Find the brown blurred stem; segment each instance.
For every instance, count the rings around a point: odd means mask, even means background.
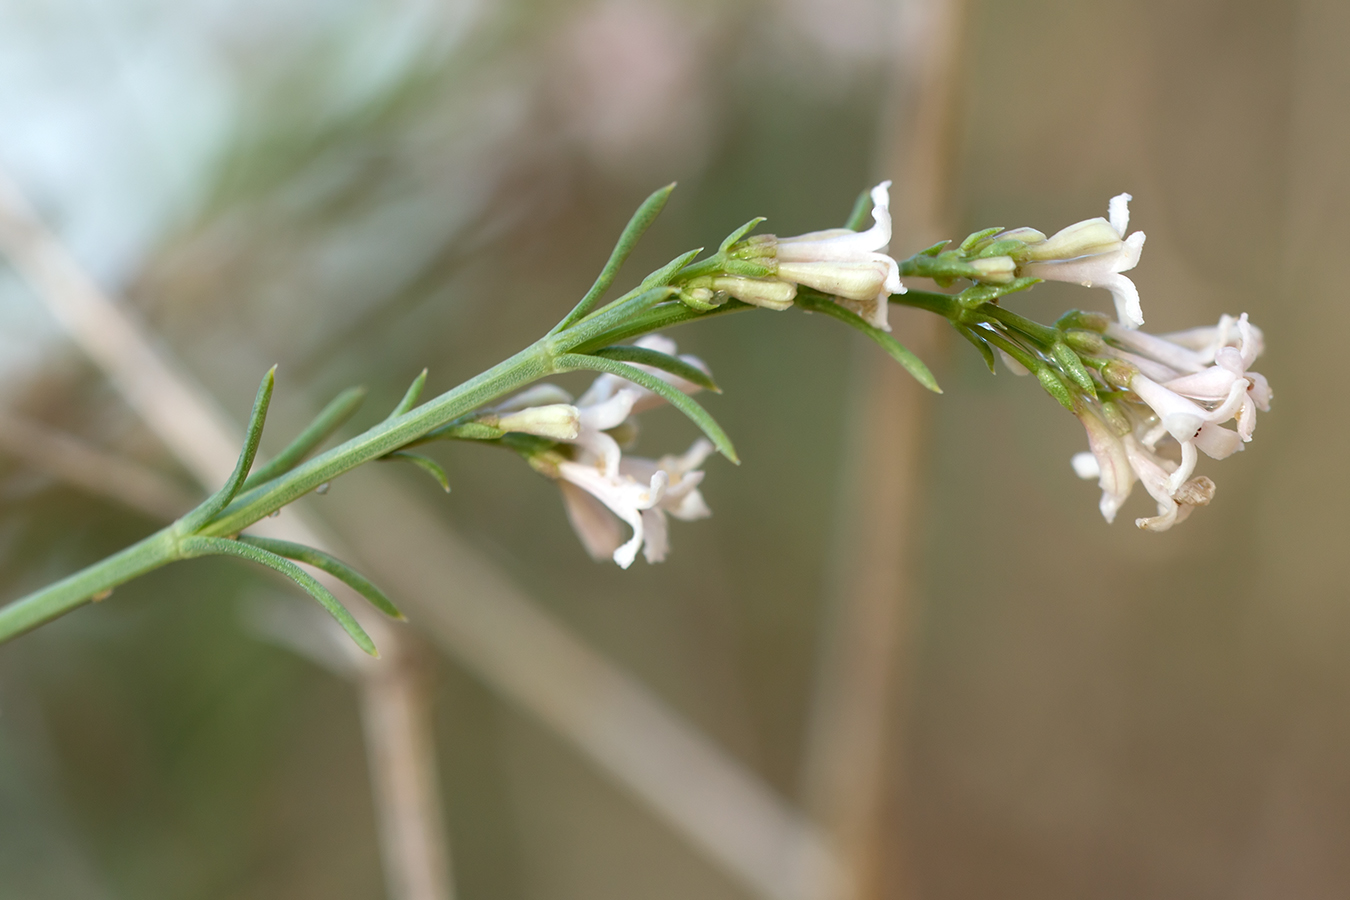
[[[807,737],[802,783],[807,806],[824,827],[850,872],[858,900],[906,895],[904,834],[887,807],[897,792],[910,625],[915,607],[913,560],[927,393],[888,360],[870,354],[858,357],[844,491],[831,595]],[[924,246],[942,238],[957,101],[956,81],[961,12],[960,0],[902,0],[899,6],[889,145],[882,150],[883,170],[895,179],[893,246]],[[891,323],[904,342],[925,359],[934,356],[940,320],[917,310],[891,307]]]
[[[33,469],[92,494],[110,499],[154,518],[172,520],[189,510],[197,501],[175,483],[152,469],[94,447],[72,436],[39,422],[0,410],[0,450],[21,460]]]

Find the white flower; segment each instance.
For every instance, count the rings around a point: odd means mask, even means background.
[[[697,469],[715,448],[705,439],[699,439],[683,456],[666,456],[656,460],[625,455],[611,431],[631,422],[633,415],[666,402],[658,394],[618,376],[603,373],[575,403],[577,427],[572,436],[555,438],[574,447],[571,459],[552,458],[536,467],[558,481],[570,522],[589,553],[596,559],[612,558],[620,567],[629,568],[641,548],[649,563],[661,562],[669,551],[666,515],[688,521],[712,515],[698,489],[704,473]],[[653,334],[635,342],[637,346],[675,356],[678,348],[672,340]],[[638,367],[688,393],[700,391],[699,386],[651,366]],[[538,396],[556,400],[557,387],[537,386]],[[677,358],[706,372],[708,367],[697,357],[686,355]],[[632,532],[626,540],[623,526],[626,522]],[[519,400],[512,398],[503,407],[510,408]]]
[[[1113,523],[1117,512],[1131,493],[1137,474],[1131,464],[1124,444],[1109,424],[1093,410],[1082,408],[1077,415],[1086,428],[1091,453],[1076,454],[1071,460],[1076,474],[1085,480],[1096,478],[1102,490],[1100,510],[1107,523]]]
[[[644,514],[659,502],[669,481],[665,471],[656,471],[645,485],[628,476],[619,474],[611,475],[593,463],[564,460],[557,467],[564,499],[570,521],[592,557],[601,558],[609,554],[619,566],[626,569],[631,565],[644,541]],[[622,543],[617,523],[603,513],[605,508],[631,527],[633,533],[628,541]],[[595,500],[604,506],[597,509]]]
[[[1137,401],[1085,405],[1077,412],[1087,431],[1091,453],[1074,456],[1074,469],[1082,478],[1098,478],[1103,491],[1101,509],[1108,522],[1112,520],[1137,479],[1158,503],[1158,516],[1136,520],[1141,529],[1164,531],[1212,499],[1216,487],[1208,477],[1193,477],[1200,453],[1219,460],[1239,451],[1253,436],[1256,409],[1269,410],[1271,394],[1266,378],[1249,368],[1264,349],[1262,334],[1244,315],[1235,319],[1225,315],[1217,326],[1160,337],[1114,325],[1107,328],[1105,354],[1127,363],[1128,377],[1112,383],[1126,384]],[[1157,452],[1160,442],[1170,439],[1178,443],[1180,460],[1168,459]],[[1236,431],[1223,426],[1236,418]]]
[[[1131,329],[1139,328],[1144,322],[1138,291],[1132,281],[1121,273],[1134,268],[1138,263],[1145,239],[1141,231],[1126,236],[1129,218],[1128,201],[1133,198],[1128,194],[1120,194],[1109,201],[1109,220],[1098,217],[1069,226],[1047,239],[1035,240],[1040,234],[1030,229],[1020,229],[997,237],[1031,238],[1027,245],[1026,259],[1018,271],[1023,276],[1047,280],[1077,283],[1084,286],[1105,288],[1112,293],[1121,325]]]
[[[890,331],[887,317],[889,296],[906,292],[899,279],[899,265],[887,252],[892,230],[889,208],[889,180],[871,189],[874,224],[868,231],[856,232],[846,229],[830,229],[776,240],[777,277],[784,281],[807,286],[836,297],[838,303],[856,312],[875,327]]]

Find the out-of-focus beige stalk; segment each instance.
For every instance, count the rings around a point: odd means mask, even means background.
[[[918,491],[923,461],[923,433],[930,394],[900,369],[875,355],[858,355],[854,373],[854,396],[832,583],[803,769],[803,787],[807,808],[820,823],[848,869],[857,900],[907,895],[903,816],[890,808],[898,793],[911,626],[917,601],[914,569]],[[924,246],[946,236],[953,131],[957,118],[957,59],[963,13],[961,0],[901,0],[897,9],[895,59],[888,127],[879,155],[879,169],[894,178],[892,209],[893,246]],[[913,309],[892,310],[894,332],[922,358],[933,359],[940,322]]]

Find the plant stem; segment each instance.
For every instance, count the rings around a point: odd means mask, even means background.
[[[181,558],[175,525],[170,525],[109,557],[0,609],[0,644],[70,612],[119,585],[175,560]]]
[[[545,338],[505,361],[432,400],[396,418],[378,424],[357,437],[240,496],[196,533],[208,536],[231,536],[318,486],[355,467],[397,449],[420,436],[509,391],[554,372],[552,339]],[[124,582],[184,557],[180,543],[187,536],[179,521],[123,550],[72,575],[0,608],[0,644],[72,611]]]
[[[312,459],[293,470],[238,497],[214,520],[202,528],[200,534],[220,536],[233,535],[269,514],[349,470],[400,448],[430,431],[500,396],[537,379],[554,373],[552,339],[546,338],[474,378],[396,418],[380,423],[358,436]]]

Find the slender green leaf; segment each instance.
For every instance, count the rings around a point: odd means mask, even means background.
[[[355,387],[344,391],[331,401],[301,433],[282,451],[247,477],[240,488],[242,492],[286,472],[293,468],[351,417],[361,405],[366,393],[365,388]]]
[[[868,215],[872,208],[870,189],[863,189],[857,198],[844,227],[850,230],[861,231],[867,226]]]
[[[719,247],[719,254],[725,254],[735,243],[739,241],[748,233],[765,220],[765,217],[755,217],[744,224],[729,234]]]
[[[760,278],[772,276],[777,270],[755,260],[747,260],[730,258],[723,260],[720,268],[728,274],[752,278]]]
[[[819,312],[837,319],[864,333],[881,347],[898,362],[924,387],[936,393],[942,392],[931,372],[919,358],[897,341],[888,333],[871,325],[854,313],[837,304],[831,299],[813,291],[799,290],[795,304],[804,309]]]
[[[413,408],[421,394],[427,378],[428,371],[425,367],[411,384],[402,398],[386,419],[392,419],[405,414]]]
[[[952,324],[962,336],[974,345],[984,359],[992,375],[996,372],[994,351],[987,342],[969,327],[958,323]]]
[[[634,346],[621,345],[602,348],[589,355],[658,368],[684,380],[716,393],[722,393],[710,376],[701,369],[683,360],[658,351]]]
[[[619,326],[678,293],[677,287],[659,286],[639,293],[631,293],[569,328],[565,333],[552,338],[559,350],[567,351],[581,343],[590,341],[594,336]]]
[[[325,552],[297,543],[245,534],[239,536],[238,541],[255,546],[280,556],[315,567],[335,577],[363,596],[374,606],[389,617],[398,620],[407,619],[381,590],[353,568]]]
[[[398,459],[406,461],[418,467],[435,479],[445,492],[449,493],[451,489],[448,477],[442,467],[435,461],[425,456],[404,451],[395,451],[386,455],[383,459]]]
[[[689,396],[660,378],[625,362],[592,355],[574,354],[563,354],[554,361],[559,371],[592,370],[619,376],[649,390],[665,399],[682,412],[698,426],[724,456],[734,463],[740,463],[730,440],[721,427],[706,410]]]
[[[963,254],[969,251],[982,241],[1004,230],[1000,226],[985,229],[975,232],[969,235],[959,244],[959,249]]]
[[[648,275],[633,293],[645,292],[666,285],[693,259],[704,249],[700,247],[679,255],[673,259],[664,266]]]
[[[370,637],[350,613],[327,588],[293,562],[271,551],[236,540],[202,536],[191,536],[183,540],[180,545],[185,559],[216,555],[238,557],[264,565],[277,571],[291,579],[324,607],[362,650],[371,656],[378,657],[379,653]]]
[[[612,284],[623,264],[631,253],[638,241],[660,213],[676,185],[672,183],[651,194],[640,206],[626,226],[596,281],[584,297],[549,334],[557,333],[567,328],[588,314],[596,305]]]
[[[180,520],[179,527],[186,533],[194,532],[225,508],[239,491],[252,466],[260,442],[267,411],[273,391],[276,366],[272,366],[265,375],[258,389],[246,432],[245,441],[234,470],[223,486],[214,494]]]

